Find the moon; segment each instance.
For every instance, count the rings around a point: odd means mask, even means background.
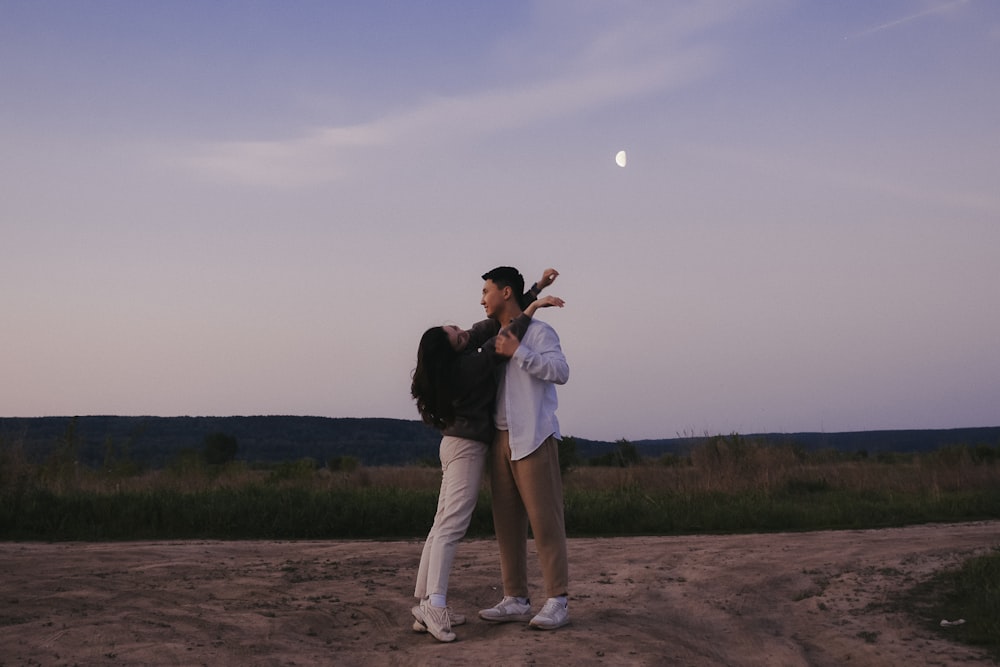
[[[627,156],[625,150],[619,150],[615,156],[615,161],[618,166],[622,168],[626,167],[627,161]]]

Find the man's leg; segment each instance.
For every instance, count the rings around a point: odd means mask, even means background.
[[[554,437],[549,437],[536,451],[523,459],[511,462],[513,475],[531,526],[541,567],[547,597],[551,598],[568,595],[568,566],[562,483],[558,455],[558,443]]]
[[[495,531],[500,553],[501,571],[505,596],[528,597],[527,567],[527,532],[528,522],[526,513],[512,473],[508,432],[499,430],[492,451],[490,478],[491,482],[492,506]]]

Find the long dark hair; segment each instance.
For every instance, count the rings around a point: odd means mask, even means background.
[[[417,408],[424,422],[439,429],[443,429],[454,423],[455,417],[453,404],[458,353],[451,346],[447,334],[442,327],[438,326],[425,331],[419,343],[417,355],[417,365],[412,375],[411,394],[417,403]]]

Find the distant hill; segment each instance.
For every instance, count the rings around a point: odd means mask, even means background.
[[[42,460],[67,440],[71,427],[75,432],[78,459],[89,465],[100,465],[110,444],[119,457],[123,452],[132,460],[151,467],[161,467],[184,448],[200,449],[207,434],[224,433],[237,439],[239,449],[236,458],[251,461],[286,461],[309,457],[324,463],[334,456],[355,455],[366,465],[381,465],[414,463],[424,459],[436,460],[440,438],[437,432],[419,421],[375,418],[333,418],[290,416],[202,417],[149,417],[81,416],[82,417],[0,418],[0,443],[21,443],[31,460]]]
[[[82,416],[76,417],[0,418],[0,446],[21,446],[31,461],[41,461],[69,439],[75,439],[77,459],[90,466],[100,466],[109,447],[117,458],[128,458],[149,467],[160,468],[184,449],[200,449],[207,435],[219,432],[238,439],[238,460],[276,462],[310,457],[321,463],[338,456],[355,456],[365,465],[405,465],[423,461],[436,462],[440,437],[436,431],[418,421],[377,418],[334,418],[297,416],[161,417]],[[833,449],[848,452],[922,452],[956,444],[1000,446],[1000,427],[935,430],[896,430],[832,433],[743,434],[746,438],[764,440],[772,444],[796,444],[808,450]],[[666,453],[685,454],[705,438],[676,438],[631,441],[643,457],[656,458]],[[616,443],[575,437],[577,455],[583,461],[613,451]]]
[[[1000,446],[1000,427],[981,427],[931,430],[887,430],[829,433],[810,432],[790,433],[740,434],[749,440],[760,440],[772,445],[797,445],[808,451],[833,450],[844,452],[865,452],[872,455],[885,452],[908,453],[933,451],[952,445],[977,445]],[[643,456],[654,458],[666,453],[684,454],[697,444],[704,441],[705,437],[631,441]]]

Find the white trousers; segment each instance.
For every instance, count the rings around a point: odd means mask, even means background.
[[[442,469],[442,478],[437,508],[434,521],[424,545],[418,570],[414,596],[421,599],[433,594],[446,595],[450,573],[458,544],[468,529],[481,487],[488,445],[477,441],[444,435],[440,444],[440,457]]]

